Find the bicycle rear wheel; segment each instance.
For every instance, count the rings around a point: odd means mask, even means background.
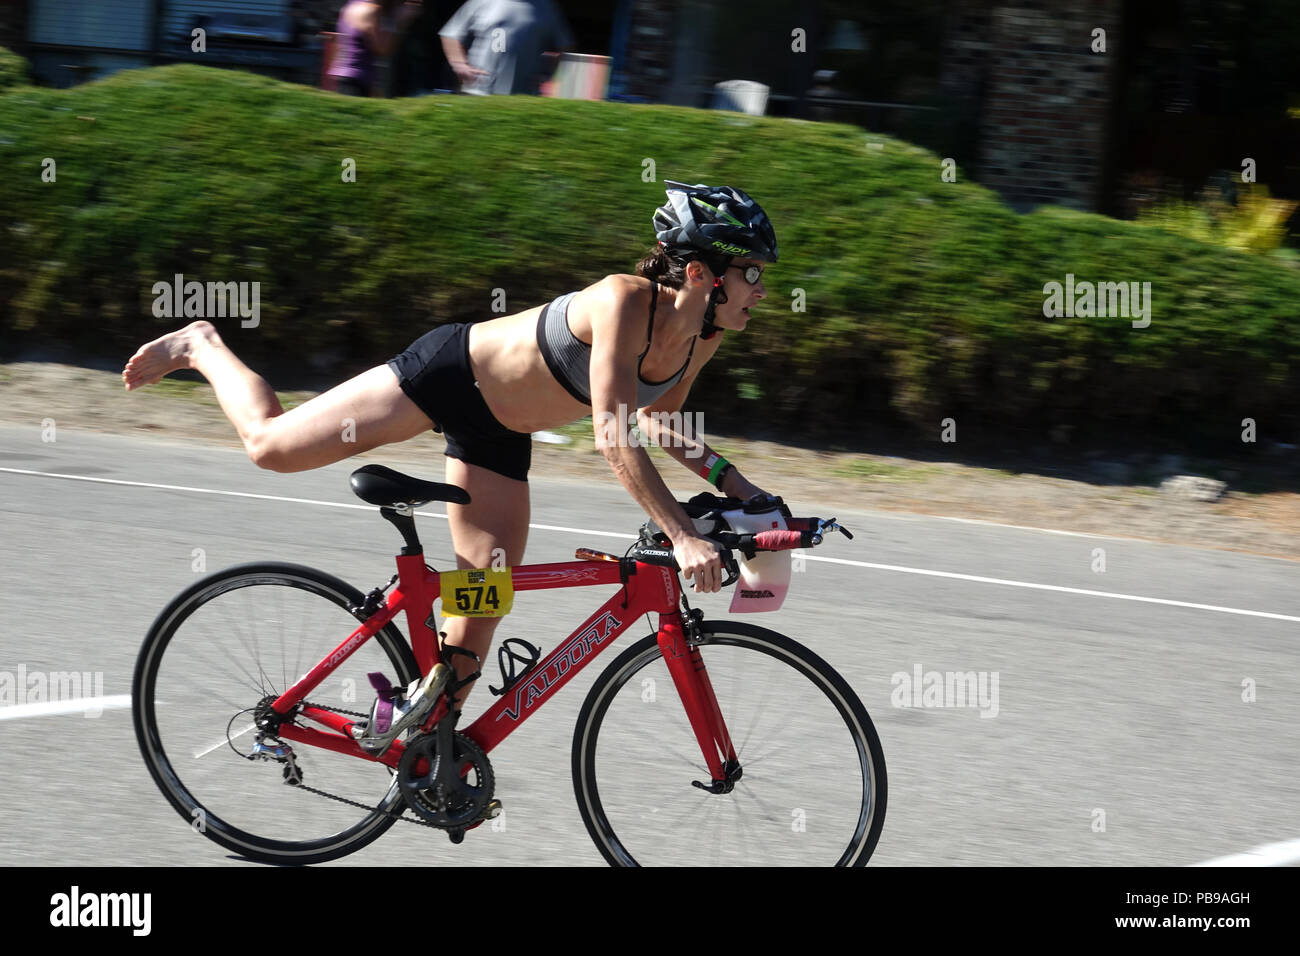
[[[361,848],[385,832],[400,813],[402,801],[393,776],[385,765],[303,744],[291,744],[303,786],[286,785],[285,763],[247,759],[256,734],[251,711],[259,702],[279,695],[341,643],[359,622],[346,608],[363,600],[359,590],[324,572],[291,564],[261,563],[237,566],[202,579],[176,597],[157,618],[144,641],[135,669],[132,706],[137,738],[148,769],[165,796],[194,829],[239,854],[265,862],[307,864],[333,859]],[[418,676],[418,667],[400,632],[391,622],[329,675],[307,698],[314,706],[365,714],[374,695],[366,673],[381,670],[403,685]],[[310,791],[308,787],[330,794],[335,800]],[[302,725],[327,730],[303,719]]]
[[[573,773],[580,813],[601,854],[613,865],[865,865],[877,844],[886,810],[886,771],[879,740],[865,708],[848,684],[823,660],[795,641],[768,629],[732,622],[703,622],[700,651],[743,772],[730,793],[713,794],[692,785],[711,779],[654,634],[632,645],[597,678],[579,716],[573,744]]]

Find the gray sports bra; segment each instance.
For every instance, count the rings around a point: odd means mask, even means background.
[[[570,302],[577,293],[568,293],[557,298],[543,308],[537,325],[537,338],[539,349],[548,367],[559,383],[580,402],[590,405],[590,367],[591,347],[572,334],[567,322],[567,310]],[[641,364],[650,347],[649,341],[645,349],[638,358],[637,371],[637,406],[641,409],[650,405],[680,381],[690,363],[695,343],[692,339],[691,349],[686,361],[676,374],[661,382],[647,382],[641,376]],[[651,282],[652,299],[647,340],[652,338],[655,307],[657,303],[657,283]]]

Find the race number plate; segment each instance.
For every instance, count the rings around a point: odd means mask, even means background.
[[[509,613],[513,603],[513,591],[511,571],[507,568],[502,570],[486,569],[472,569],[440,572],[440,590],[443,616],[498,617]]]

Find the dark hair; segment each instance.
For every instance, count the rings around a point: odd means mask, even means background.
[[[654,280],[667,288],[680,289],[686,282],[686,268],[689,262],[699,260],[703,262],[717,275],[721,275],[725,266],[724,257],[716,257],[700,250],[680,246],[668,247],[659,244],[649,250],[636,267],[636,274],[642,277]]]

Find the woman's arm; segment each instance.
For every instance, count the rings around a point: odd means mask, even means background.
[[[711,339],[698,342],[690,366],[681,381],[651,405],[638,411],[637,422],[639,429],[649,441],[660,446],[672,457],[694,473],[707,480],[707,465],[715,453],[703,439],[704,423],[683,415],[680,411],[700,370],[717,351],[725,332],[720,332]],[[734,462],[723,476],[719,489],[722,494],[744,499],[765,492],[741,475]]]
[[[708,464],[720,456],[700,437],[699,429],[691,427],[684,429],[676,425],[676,409],[663,409],[657,402],[655,407],[639,410],[638,427],[651,443],[659,445],[665,452],[703,480],[708,481]],[[717,489],[722,495],[743,499],[765,492],[742,475],[734,463],[725,459],[728,466]]]
[[[720,591],[722,574],[718,545],[698,535],[692,522],[663,481],[645,449],[630,436],[630,426],[636,422],[637,359],[643,344],[647,311],[617,280],[607,279],[591,290],[592,336],[590,371],[590,389],[596,443],[622,484],[673,542],[677,563],[696,591]]]

